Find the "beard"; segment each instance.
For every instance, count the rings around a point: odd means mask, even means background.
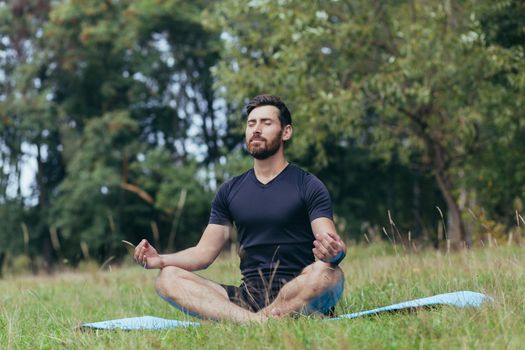
[[[247,149],[251,156],[259,160],[264,160],[272,156],[277,153],[277,152],[281,146],[281,142],[282,132],[280,132],[278,136],[269,141],[266,139],[259,136],[255,136],[246,141]],[[252,141],[260,141],[257,145],[252,144]]]

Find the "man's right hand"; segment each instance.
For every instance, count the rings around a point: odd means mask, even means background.
[[[162,260],[156,249],[152,246],[149,243],[145,238],[136,246],[134,253],[134,258],[136,262],[145,268],[150,269],[157,269],[162,268]]]

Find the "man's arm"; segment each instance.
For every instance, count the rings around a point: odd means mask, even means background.
[[[168,266],[175,266],[188,271],[194,271],[207,268],[218,256],[229,236],[230,226],[226,225],[208,224],[200,240],[196,246],[184,250],[176,253],[159,255],[154,247],[151,246],[147,240],[143,239],[135,249],[134,257],[137,263],[147,268],[162,268]]]
[[[337,233],[335,227],[334,222],[329,218],[321,217],[313,220],[311,223],[312,230],[314,234],[315,238],[313,251],[316,258],[325,262],[331,263],[343,258],[346,253],[346,246]]]

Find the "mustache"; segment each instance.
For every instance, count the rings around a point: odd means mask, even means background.
[[[249,141],[249,142],[256,141],[266,141],[264,142],[268,141],[264,138],[260,136],[254,136],[250,138]]]

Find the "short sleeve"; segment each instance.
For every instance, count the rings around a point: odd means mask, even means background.
[[[226,182],[220,186],[212,202],[210,216],[209,220],[209,224],[217,224],[222,225],[227,224],[231,224],[233,220],[230,213],[228,204],[229,182]]]
[[[303,192],[309,216],[310,222],[318,218],[323,217],[333,219],[333,215],[331,199],[328,191],[324,184],[316,177],[314,175],[308,174],[306,177],[303,188]]]

